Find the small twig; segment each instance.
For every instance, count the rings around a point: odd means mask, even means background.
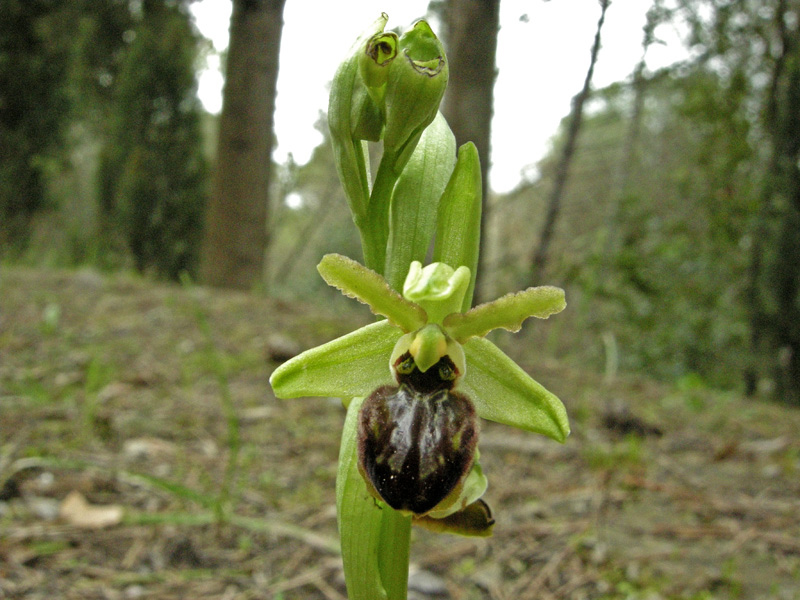
[[[334,588],[327,583],[324,579],[320,577],[312,584],[329,600],[347,600],[347,598],[341,594]]]
[[[342,552],[338,541],[291,524],[274,520],[231,515],[229,520],[231,524],[236,525],[254,531],[262,531],[298,540],[312,547],[330,554],[338,555]]]
[[[322,575],[325,570],[321,567],[316,567],[296,576],[279,582],[269,586],[270,595],[273,596],[280,592],[283,592],[304,586],[313,584],[322,579]]]
[[[553,555],[539,571],[536,576],[529,584],[525,585],[526,582],[516,586],[514,597],[518,597],[539,598],[547,581],[556,571],[560,565],[573,551],[572,547],[567,546],[559,552]]]
[[[567,582],[556,590],[554,594],[556,598],[568,598],[572,597],[572,593],[576,590],[585,585],[593,582],[599,580],[599,575],[595,573],[588,574],[584,573],[580,574],[570,578]]]
[[[31,429],[29,425],[25,425],[14,434],[8,441],[6,445],[6,451],[0,453],[0,488],[5,482],[6,478],[4,474],[6,470],[12,463],[12,458],[18,449],[22,447],[23,442],[25,442]],[[9,477],[13,475],[14,470]]]
[[[416,561],[419,565],[438,565],[447,563],[466,554],[474,553],[477,548],[477,541],[468,541],[464,542],[448,544],[447,548],[428,553]]]

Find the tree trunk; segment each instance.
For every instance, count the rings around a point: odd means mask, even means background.
[[[445,39],[450,72],[448,87],[442,106],[442,111],[456,138],[458,147],[471,140],[478,150],[481,163],[482,185],[482,205],[481,244],[485,248],[489,183],[491,121],[493,114],[493,92],[496,75],[496,52],[499,23],[499,0],[448,0],[445,10]],[[482,272],[486,254],[482,251],[478,271]],[[478,284],[476,288],[476,299],[482,295]]]
[[[621,203],[629,190],[630,176],[635,164],[645,102],[646,91],[648,80],[645,75],[647,54],[651,45],[656,42],[655,30],[664,18],[662,0],[656,0],[646,14],[646,22],[643,28],[642,55],[634,70],[632,78],[632,86],[634,94],[632,110],[619,161],[617,164],[612,182],[610,197],[610,205],[605,227],[605,239],[603,251],[603,258],[607,266],[619,250],[619,227]]]
[[[600,0],[601,10],[591,51],[590,63],[582,89],[573,100],[565,146],[556,169],[554,185],[549,199],[547,211],[539,239],[539,244],[532,258],[531,276],[530,285],[538,285],[543,278],[548,258],[548,253],[563,196],[583,117],[583,107],[590,94],[592,78],[601,45],[601,33],[607,9],[610,4],[610,0]]]
[[[216,168],[212,198],[206,216],[202,277],[206,284],[247,290],[262,279],[268,242],[267,227],[271,157],[273,146],[273,124],[280,45],[285,0],[234,0],[231,21],[222,114],[220,118]]]
[[[757,244],[759,254],[753,256],[750,298],[752,313],[751,331],[753,344],[768,342],[766,358],[771,365],[779,398],[795,404],[800,403],[800,233],[800,99],[800,25],[790,17],[793,11],[785,1],[780,1],[775,16],[778,48],[766,105],[766,127],[771,137],[772,161],[764,185],[764,203],[757,231],[767,233],[767,239]],[[772,219],[772,226],[764,221]]]

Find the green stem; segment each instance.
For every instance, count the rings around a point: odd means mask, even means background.
[[[402,515],[385,505],[380,508],[373,501],[372,512],[380,512],[380,531],[377,549],[377,565],[380,578],[387,600],[405,600],[407,596],[408,578],[410,555],[411,517]],[[390,232],[390,211],[392,196],[399,177],[393,167],[396,161],[396,153],[384,149],[369,203],[368,221],[377,238],[374,242],[374,248],[379,251],[373,258],[376,266],[374,270],[383,275],[386,271],[386,265],[391,262],[393,256],[386,256]]]
[[[352,600],[406,600],[407,588],[410,551],[411,518],[377,502],[370,494],[358,469],[357,444],[357,421],[363,398],[354,398],[349,405],[340,449],[339,466],[337,477],[337,515],[342,547],[342,557],[348,596]]]
[[[348,593],[351,600],[404,600],[407,596],[408,571],[410,555],[411,517],[403,515],[386,506],[379,506],[366,489],[366,485],[358,470],[356,430],[358,413],[364,398],[355,398],[350,402],[341,445],[337,481],[337,511],[342,547],[343,562]],[[371,195],[365,223],[357,222],[361,236],[365,265],[383,276],[387,262],[387,247],[389,236],[389,217],[392,194],[398,178],[392,167],[395,162],[394,153],[384,152]]]
[[[392,166],[395,162],[395,154],[386,150],[380,163],[369,202],[366,222],[361,230],[363,249],[366,266],[382,275],[385,273],[386,259],[386,250],[389,237],[389,215],[392,194],[398,177]]]
[[[387,595],[387,600],[406,600],[407,596],[408,578],[410,555],[411,518],[387,507],[383,507],[380,538],[378,550],[378,567],[382,583]]]

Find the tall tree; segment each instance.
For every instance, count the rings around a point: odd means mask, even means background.
[[[445,22],[445,40],[450,72],[448,87],[442,106],[442,111],[456,138],[457,146],[472,141],[477,148],[481,162],[483,208],[482,206],[481,241],[485,245],[489,183],[491,124],[493,113],[493,93],[496,76],[496,53],[499,24],[499,0],[448,0],[442,9]],[[481,297],[480,281],[478,282],[477,297]],[[481,265],[485,260],[485,251],[481,258]],[[479,273],[486,270],[479,267]]]
[[[546,216],[539,238],[539,242],[531,261],[531,274],[530,285],[537,285],[542,279],[547,262],[549,249],[568,177],[582,122],[584,105],[590,95],[593,75],[601,44],[601,34],[610,0],[599,0],[601,10],[590,55],[590,62],[582,89],[573,99],[567,136],[557,168],[553,188],[548,201]]]
[[[754,245],[751,296],[753,319],[751,326],[755,351],[766,351],[766,358],[776,381],[776,391],[781,399],[800,404],[800,3],[792,0],[778,0],[774,13],[774,29],[771,38],[772,76],[765,101],[765,126],[771,146],[771,158],[763,188],[763,207],[757,227],[757,238]]]
[[[182,271],[195,272],[202,229],[202,216],[206,200],[206,167],[203,155],[195,72],[199,40],[192,27],[187,3],[175,3],[162,0],[145,0],[141,5],[141,15],[131,35],[114,84],[113,103],[109,117],[109,136],[102,154],[100,167],[101,209],[106,225],[105,232],[118,235],[140,271],[151,270],[176,280]]]
[[[225,85],[217,151],[217,162],[211,201],[206,215],[202,275],[205,282],[215,286],[248,289],[262,279],[268,242],[267,227],[271,158],[273,146],[273,124],[280,45],[285,0],[234,0],[231,21]]]
[[[25,245],[30,232],[31,219],[47,204],[43,167],[44,160],[61,146],[68,105],[65,90],[66,61],[65,50],[52,33],[58,27],[58,14],[65,5],[61,0],[3,0],[0,4],[0,248]]]

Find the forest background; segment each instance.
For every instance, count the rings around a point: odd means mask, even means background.
[[[684,32],[688,59],[651,73],[643,59],[627,79],[599,90],[591,86],[591,68],[533,177],[506,194],[487,193],[481,298],[543,280],[566,288],[571,306],[565,318],[549,328],[548,346],[554,355],[597,370],[642,372],[683,385],[709,385],[771,395],[794,404],[800,397],[800,176],[798,172],[800,45],[797,2],[785,0],[767,2],[657,1],[652,4],[642,36],[643,58],[666,26]],[[90,265],[103,270],[131,269],[176,281],[183,272],[215,285],[254,288],[281,298],[330,299],[312,267],[323,253],[334,251],[358,257],[357,235],[345,212],[327,140],[317,148],[308,164],[270,164],[282,2],[262,2],[259,11],[242,8],[234,12],[225,101],[229,107],[219,118],[205,113],[197,98],[197,73],[209,44],[197,33],[187,1],[24,2],[11,0],[2,4],[0,136],[0,239],[3,262],[64,267]],[[468,15],[469,3],[437,2],[430,9],[442,16],[454,76],[444,110],[460,140],[474,139],[487,165],[498,11]],[[602,20],[595,41],[585,40],[592,67],[602,52]],[[466,22],[483,24],[483,30],[468,33],[481,44],[457,44]],[[254,47],[266,57],[262,71],[252,71]],[[234,237],[250,247],[226,246]]]

